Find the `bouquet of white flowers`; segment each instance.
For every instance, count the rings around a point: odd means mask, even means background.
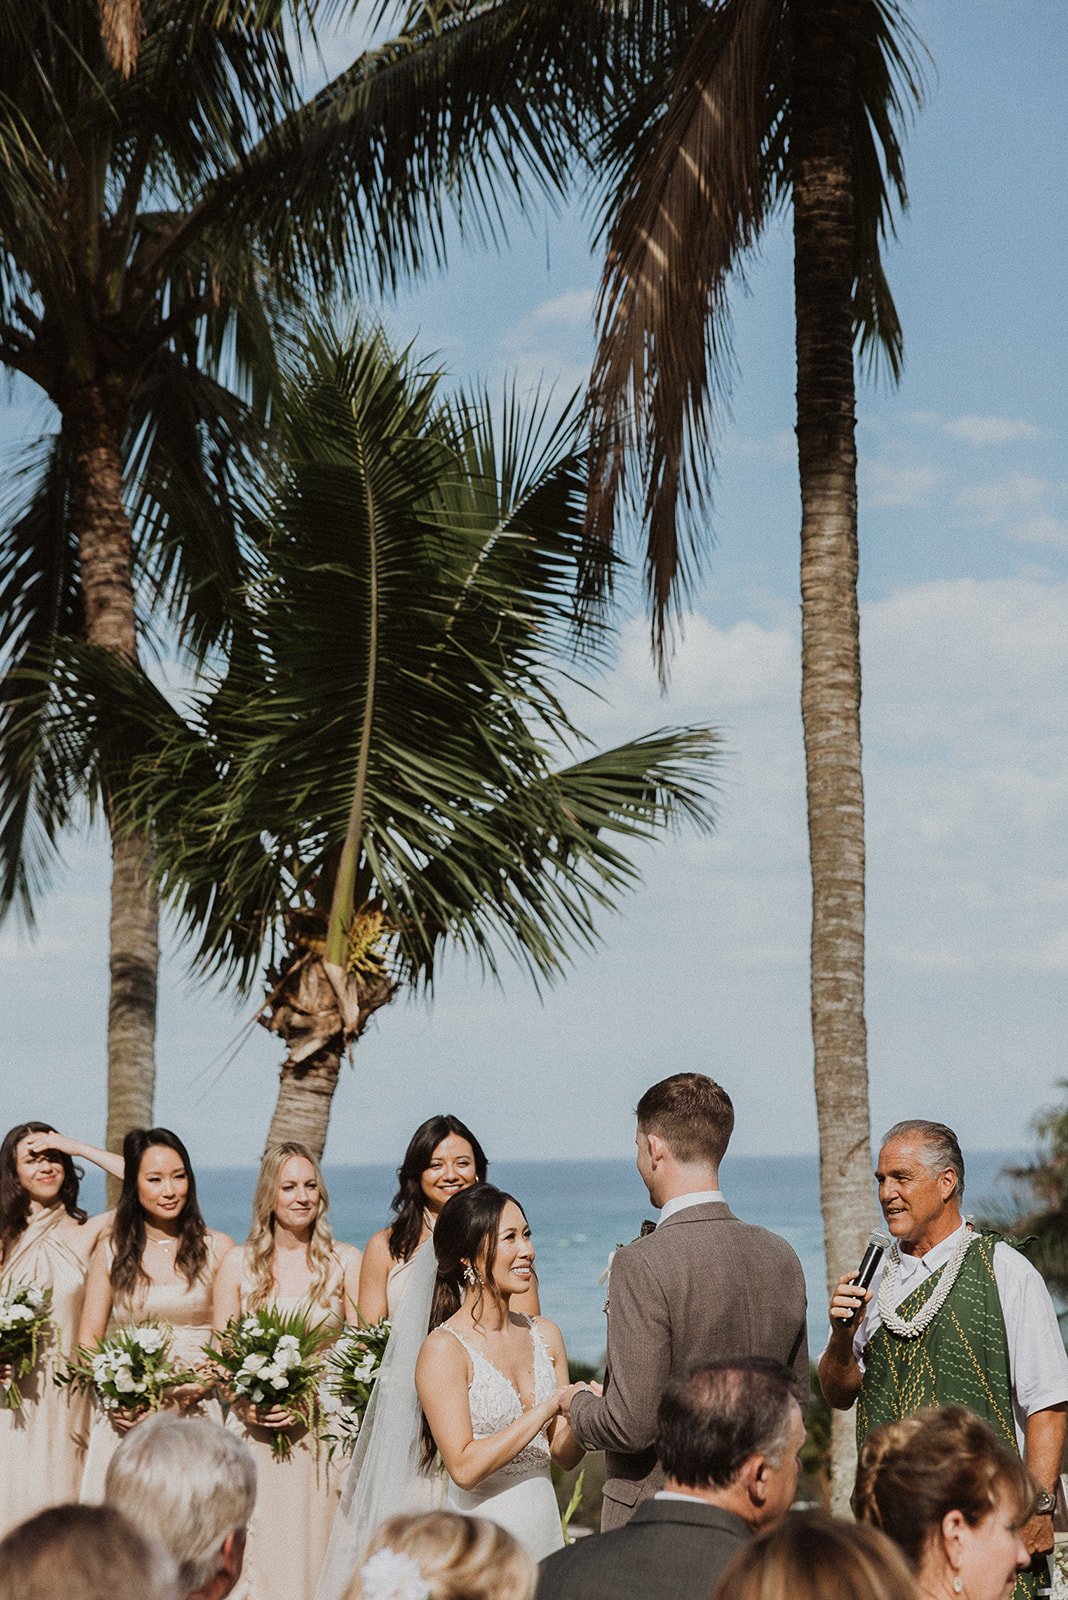
[[[322,1369],[321,1352],[333,1336],[335,1325],[311,1322],[310,1307],[284,1312],[268,1304],[251,1313],[232,1319],[216,1337],[216,1345],[208,1351],[230,1399],[245,1399],[264,1411],[282,1407],[311,1432],[317,1446],[321,1428],[319,1381]],[[292,1442],[286,1429],[276,1429],[271,1445],[276,1456],[283,1458],[289,1455]]]
[[[0,1384],[0,1408],[14,1410],[22,1409],[23,1397],[17,1381],[29,1375],[37,1362],[43,1337],[52,1329],[50,1319],[51,1289],[10,1281],[0,1286],[0,1363],[13,1365],[13,1377]]]
[[[372,1325],[346,1325],[327,1356],[324,1380],[320,1387],[320,1401],[330,1421],[323,1436],[332,1446],[339,1446],[346,1453],[351,1453],[358,1435],[389,1337],[391,1324],[384,1319]]]
[[[105,1411],[121,1411],[131,1417],[159,1409],[170,1390],[179,1386],[201,1383],[202,1375],[170,1364],[171,1329],[147,1320],[120,1329],[90,1349],[82,1348],[68,1361],[65,1374],[57,1374],[56,1382],[84,1390],[92,1391]]]

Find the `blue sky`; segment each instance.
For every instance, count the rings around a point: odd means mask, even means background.
[[[1068,303],[1063,288],[1068,235],[1063,196],[1068,140],[1062,97],[1068,16],[1058,0],[930,0],[913,11],[938,68],[906,153],[912,205],[889,263],[907,338],[907,366],[899,388],[863,387],[859,399],[865,770],[869,860],[868,1014],[875,1131],[907,1112],[949,1120],[971,1148],[1025,1145],[1029,1120],[1066,1074],[1064,999],[1068,969],[1068,720],[1063,689],[1068,673]],[[643,853],[644,886],[604,928],[604,945],[541,1003],[518,972],[496,993],[457,963],[445,963],[434,1004],[396,1002],[367,1033],[337,1092],[328,1153],[332,1160],[398,1160],[413,1124],[440,1108],[465,1116],[495,1155],[612,1154],[630,1148],[630,1109],[646,1084],[679,1067],[709,1070],[729,1087],[739,1111],[736,1148],[752,1153],[815,1149],[807,984],[808,901],[798,655],[798,495],[792,441],[794,380],[789,234],[772,231],[734,304],[739,383],[721,436],[705,578],[675,659],[670,693],[660,696],[641,614],[621,612],[620,657],[585,714],[589,732],[606,741],[670,721],[710,722],[728,744],[716,838],[683,836]],[[10,923],[0,930],[8,1120],[41,1115],[87,1138],[103,1129],[107,863],[101,842],[70,848],[71,868],[44,906],[35,944]],[[439,354],[456,375],[580,384],[589,359],[595,266],[580,217],[534,214],[505,252],[456,258],[447,278],[420,285],[384,312],[393,334]],[[255,1160],[274,1104],[277,1044],[254,1027],[233,1063],[219,1068],[252,1009],[188,986],[174,938],[169,939],[161,1014],[158,1118],[182,1131],[203,1163]]]

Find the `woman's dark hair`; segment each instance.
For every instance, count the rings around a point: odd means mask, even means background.
[[[501,1215],[509,1201],[524,1210],[514,1197],[489,1184],[481,1183],[452,1196],[442,1209],[434,1231],[433,1246],[437,1263],[437,1274],[428,1330],[433,1330],[458,1310],[463,1300],[466,1269],[471,1268],[478,1276],[478,1288],[474,1312],[486,1293],[499,1304],[500,1295],[492,1280],[492,1264],[495,1256]],[[429,1467],[434,1457],[436,1446],[424,1415],[422,1426],[424,1467]]]
[[[30,1211],[30,1196],[22,1186],[17,1174],[16,1153],[18,1144],[29,1134],[44,1134],[56,1132],[52,1125],[42,1122],[32,1121],[12,1127],[0,1145],[0,1260],[4,1259],[27,1225]],[[87,1212],[78,1205],[80,1172],[69,1155],[56,1152],[65,1176],[58,1197],[68,1214],[81,1224],[87,1220]]]
[[[486,1183],[488,1162],[482,1147],[471,1131],[457,1118],[450,1115],[438,1115],[426,1120],[413,1134],[398,1172],[399,1188],[390,1205],[397,1218],[390,1227],[388,1243],[391,1256],[396,1260],[407,1260],[418,1246],[426,1201],[422,1191],[421,1180],[438,1145],[452,1134],[464,1139],[471,1147],[474,1158],[477,1183]]]
[[[150,1148],[163,1147],[172,1150],[183,1163],[188,1180],[188,1197],[180,1216],[180,1231],[176,1265],[191,1286],[199,1278],[208,1260],[207,1228],[198,1203],[195,1178],[186,1148],[178,1136],[165,1128],[132,1129],[123,1140],[125,1174],[112,1229],[114,1256],[110,1277],[113,1291],[131,1294],[139,1282],[150,1281],[142,1265],[145,1237],[144,1213],[138,1195],[138,1179],[143,1156]]]

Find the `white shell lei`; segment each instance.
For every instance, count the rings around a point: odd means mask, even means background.
[[[893,1334],[905,1339],[916,1339],[923,1334],[942,1308],[955,1283],[967,1252],[978,1236],[969,1229],[965,1229],[952,1254],[943,1269],[937,1287],[911,1320],[903,1319],[892,1304],[900,1268],[900,1250],[896,1241],[891,1247],[877,1298],[877,1307],[881,1321]]]

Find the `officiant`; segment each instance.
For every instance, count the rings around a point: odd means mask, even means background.
[[[989,1424],[1001,1442],[1022,1457],[1040,1491],[1034,1513],[1021,1533],[1032,1555],[1052,1550],[1054,1494],[1068,1423],[1068,1360],[1054,1307],[1041,1276],[1009,1242],[972,1226],[961,1213],[965,1171],[959,1141],[947,1125],[922,1119],[898,1122],[883,1138],[876,1175],[880,1206],[893,1241],[869,1290],[860,1292],[849,1273],[840,1280],[830,1302],[830,1336],[818,1366],[824,1397],[838,1410],[857,1405],[857,1432],[860,1443],[879,1424],[899,1419],[927,1406],[964,1405]]]

